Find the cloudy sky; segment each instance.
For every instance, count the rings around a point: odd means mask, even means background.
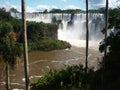
[[[81,9],[85,10],[85,1],[87,0],[26,0],[27,10],[27,12],[32,12],[41,11],[46,10],[44,9],[51,10],[52,8],[67,9]],[[8,10],[13,7],[20,11],[21,11],[21,0],[0,0],[0,7],[3,7],[7,9],[5,10]],[[107,0],[88,0],[89,2],[89,8],[96,8],[105,6],[105,1]],[[114,7],[118,5],[120,2],[120,0],[109,0],[109,5],[110,7]]]

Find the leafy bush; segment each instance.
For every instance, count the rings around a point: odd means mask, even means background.
[[[37,39],[42,39],[43,37],[47,37],[55,39],[57,39],[57,35],[58,25],[53,23],[52,24],[48,23],[39,22],[41,23],[35,22],[27,22],[27,33],[28,39],[30,39],[34,41],[39,40]]]
[[[70,48],[72,46],[70,44],[65,41],[53,39],[51,38],[42,38],[44,39],[40,39],[40,41],[30,41],[30,39],[28,44],[29,46],[29,50],[42,50],[47,51],[51,50],[60,49]]]
[[[32,83],[31,86],[31,90],[112,90],[116,89],[114,90],[119,90],[120,88],[119,84],[120,82],[120,77],[116,79],[111,78],[111,76],[109,72],[107,70],[105,73],[103,69],[96,70],[98,71],[94,71],[91,69],[89,69],[87,73],[85,73],[85,69],[80,65],[81,66],[68,66],[62,69],[58,70],[50,70],[50,72],[46,73],[40,78]]]
[[[83,88],[83,84],[82,82],[84,81],[85,77],[84,78],[85,74],[83,67],[81,65],[79,66],[68,66],[63,69],[59,70],[52,70],[44,75],[44,76],[39,79],[33,83],[31,85],[31,90],[62,90],[60,89],[65,90],[76,90],[80,89],[79,90]]]

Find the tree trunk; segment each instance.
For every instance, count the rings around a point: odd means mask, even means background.
[[[85,66],[85,71],[87,74],[88,64],[88,54],[89,42],[89,33],[88,20],[88,0],[86,0],[86,53]]]
[[[23,32],[24,36],[23,34],[24,40],[24,66],[25,76],[26,90],[30,90],[29,79],[29,68],[28,59],[28,55],[27,42],[27,38],[26,25],[26,9],[25,4],[26,6],[26,0],[22,0],[22,24]]]
[[[107,36],[108,24],[108,0],[106,0],[106,15],[105,19],[106,17],[105,22],[105,44],[104,48],[105,46],[104,51],[104,67],[105,69],[105,65],[106,61],[105,63],[106,59],[107,51],[107,46],[106,41],[107,43]]]
[[[6,62],[6,71],[5,69],[6,75],[6,90],[10,90],[10,83],[9,70],[9,66],[7,60]]]

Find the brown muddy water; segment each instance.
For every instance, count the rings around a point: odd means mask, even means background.
[[[42,74],[43,76],[43,74],[51,69],[58,69],[63,67],[67,65],[74,65],[83,64],[84,66],[85,60],[85,49],[83,48],[73,47],[70,49],[60,50],[46,51],[48,52],[41,51],[37,51],[29,52],[29,60],[30,74],[30,78],[31,82],[35,79],[41,77]],[[24,68],[23,59],[22,56],[19,60],[18,58],[17,64],[15,68],[15,69],[10,71],[10,78],[11,86],[12,90],[24,90],[25,86],[24,81],[25,83],[24,78]],[[94,67],[96,69],[99,65],[98,61],[99,61],[102,55],[103,54],[100,54],[98,50],[90,49],[89,50],[89,58],[88,63],[89,65],[87,66],[92,67]],[[1,60],[0,65],[0,90],[5,90],[5,66]]]

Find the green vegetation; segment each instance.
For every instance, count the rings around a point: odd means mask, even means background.
[[[57,9],[53,9],[48,13],[79,13],[84,12],[82,10],[78,9],[69,9],[65,10]]]
[[[85,74],[84,70],[82,66],[74,66],[70,67],[72,66],[68,66],[63,69],[59,70],[52,70],[48,73],[44,73],[46,74],[32,84],[31,85],[31,90],[49,90],[47,89],[52,90],[77,90],[77,89],[81,90],[83,89],[83,85],[82,81],[83,82],[85,78]]]
[[[0,21],[6,21],[6,22],[10,21],[12,17],[11,18],[10,12],[6,12],[4,8],[0,8]]]
[[[57,33],[58,25],[57,24],[53,24],[40,22],[41,23],[32,22],[28,22],[27,25],[27,32],[28,40],[32,40],[34,41],[44,38],[42,37],[54,38],[52,39],[57,39]]]
[[[14,34],[11,30],[10,32],[11,27],[10,29],[11,25],[9,23],[5,23],[1,25],[0,26],[0,32],[1,30],[0,35],[0,54],[1,54],[4,61],[7,62],[8,62],[8,63],[12,68],[13,69],[16,63],[17,57],[21,55],[22,48],[20,43],[16,42],[16,38],[13,36]]]
[[[89,69],[87,73],[85,73],[85,69],[80,65],[78,66],[68,66],[63,69],[58,70],[54,70],[44,74],[41,78],[35,81],[31,84],[31,90],[49,90],[47,89],[52,90],[114,90],[112,89],[119,90],[120,88],[119,84],[120,82],[120,77],[116,79],[116,78],[111,75],[112,73],[113,72],[109,73],[108,72],[108,71],[105,72],[102,68],[96,71],[94,71],[91,69]]]
[[[111,9],[109,13],[109,28],[113,28],[114,26],[114,31],[113,31],[109,34],[111,35],[107,37],[107,42],[106,42],[108,50],[110,51],[107,54],[106,59],[105,61],[103,56],[103,59],[102,66],[104,70],[104,73],[106,76],[107,77],[105,83],[107,82],[111,82],[108,84],[106,84],[112,88],[115,88],[115,90],[119,90],[120,88],[119,84],[120,82],[120,44],[119,46],[120,42],[120,22],[119,24],[120,20],[120,9],[116,8],[115,9]],[[105,41],[103,40],[100,46],[99,50],[102,52],[104,51],[104,45]],[[113,89],[108,89],[111,90]]]
[[[109,28],[113,28],[114,26],[114,30],[115,31],[111,32],[110,36],[107,37],[107,43],[104,39],[100,44],[100,46],[99,48],[100,52],[104,52],[104,44],[106,43],[107,45],[108,50],[107,55],[105,60],[103,56],[102,62],[100,62],[100,67],[99,69],[95,71],[91,69],[90,68],[86,74],[85,71],[85,70],[81,65],[77,66],[70,66],[66,67],[61,70],[52,70],[48,73],[47,73],[33,83],[31,85],[31,90],[68,90],[120,90],[120,53],[120,22],[120,9],[110,9],[109,16]]]
[[[13,68],[16,62],[16,58],[19,56],[20,56],[20,55],[22,48],[21,49],[21,44],[17,42],[17,37],[15,31],[14,33],[15,28],[13,24],[12,26],[13,23],[11,23],[12,21],[11,22],[9,21],[13,19],[10,15],[10,13],[5,11],[4,9],[0,9],[0,14],[1,12],[0,17],[1,21],[0,22],[0,53],[2,56],[2,57],[6,63],[7,61],[9,65]],[[14,55],[13,53],[14,51]]]
[[[11,17],[9,12],[7,12],[3,9],[0,9],[0,54],[2,58],[3,62],[4,60],[5,66],[5,71],[6,77],[5,75],[6,79],[6,90],[9,90],[10,88],[10,80],[9,75],[10,77],[9,72],[10,67],[9,69],[10,66],[13,70],[14,68],[14,67],[16,63],[17,57],[21,56],[22,48],[21,49],[21,44],[17,42],[17,37],[15,36],[17,36],[15,32],[14,33],[14,28],[12,24],[11,25],[10,20],[12,20],[12,17]]]
[[[15,13],[19,13],[19,11],[18,11],[14,8],[12,8],[8,11]]]
[[[90,9],[89,12],[90,13],[101,13],[105,14],[105,7],[101,7],[103,8],[94,9]]]
[[[40,39],[40,41],[29,41],[28,45],[29,43],[28,47],[29,45],[29,51],[34,50],[40,50],[47,51],[51,50],[62,49],[69,48],[72,46],[70,44],[64,41],[60,40],[58,40],[50,38],[42,38],[44,39]]]

